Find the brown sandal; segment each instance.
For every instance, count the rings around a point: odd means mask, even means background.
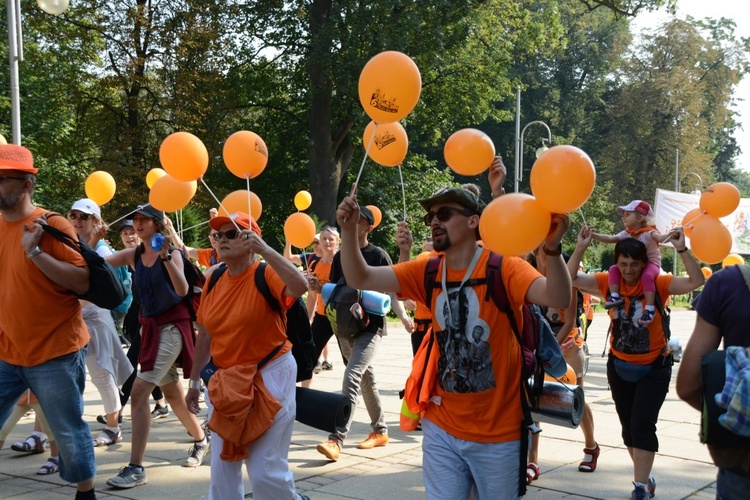
[[[596,447],[592,449],[586,448],[583,449],[585,455],[583,460],[579,465],[578,470],[581,472],[595,472],[597,465],[598,457],[600,453],[600,448],[597,442]],[[589,455],[592,458],[586,462],[586,459]]]
[[[537,464],[530,462],[527,464],[526,475],[526,484],[529,485],[534,480],[538,479],[540,475],[540,470]]]

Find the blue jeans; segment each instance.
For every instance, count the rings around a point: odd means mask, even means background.
[[[717,479],[717,492],[716,496],[717,500],[738,500],[746,498],[749,490],[750,492],[750,477],[737,474],[723,468],[719,468]]]
[[[30,367],[19,366],[0,361],[0,426],[6,421],[18,399],[27,388],[31,389],[39,401],[59,448],[60,456],[60,478],[71,483],[79,483],[95,478],[96,466],[91,433],[87,423],[83,419],[83,392],[85,384],[85,366],[86,348],[78,351],[52,359],[42,364]]]

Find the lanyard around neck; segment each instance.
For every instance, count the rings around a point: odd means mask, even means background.
[[[453,313],[451,304],[449,298],[447,286],[447,259],[443,259],[442,278],[441,286],[444,293],[448,311],[448,325],[453,326]],[[478,246],[461,282],[458,288],[459,297],[456,303],[460,303],[460,294],[461,290],[470,277],[482,253],[482,248]]]

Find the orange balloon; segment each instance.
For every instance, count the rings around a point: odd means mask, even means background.
[[[722,264],[722,268],[734,265],[743,265],[745,262],[744,258],[740,255],[736,254],[730,254],[725,258],[723,259]]]
[[[376,55],[367,62],[360,75],[358,87],[360,101],[365,111],[371,119],[378,123],[389,123],[399,121],[411,112],[418,102],[422,85],[421,77],[418,67],[410,57],[400,52],[394,51],[387,51]]]
[[[248,210],[248,190],[238,190],[229,194],[223,199],[219,208],[219,216],[228,216],[231,214],[240,212],[248,214],[257,221],[259,220],[262,212],[262,203],[258,196],[254,193],[250,191],[250,205]]]
[[[201,178],[208,168],[209,159],[207,149],[200,139],[187,132],[176,132],[165,138],[160,147],[159,154],[160,161],[165,171],[171,176],[179,181],[188,182]]]
[[[302,212],[297,212],[290,215],[286,220],[284,226],[284,232],[286,240],[290,242],[293,246],[300,248],[306,248],[313,242],[316,232],[316,227],[312,218],[308,215]]]
[[[402,125],[398,122],[378,124],[372,121],[367,126],[363,135],[363,146],[371,159],[382,166],[393,167],[402,163],[408,151],[408,137],[406,132]]]
[[[378,226],[382,220],[382,214],[381,210],[377,207],[373,205],[367,205],[366,207],[370,209],[372,211],[374,219],[373,227],[378,227]]]
[[[699,208],[690,210],[686,213],[682,220],[683,231],[686,237],[690,238],[692,235],[693,229],[695,225],[705,213]]]
[[[168,175],[166,171],[160,168],[153,168],[147,173],[146,178],[146,183],[149,189],[151,189],[156,181],[157,180],[165,175]]]
[[[494,144],[488,135],[478,129],[466,128],[454,132],[447,140],[444,147],[444,156],[447,164],[456,173],[467,176],[478,175],[489,168],[495,156],[495,148]]]
[[[738,188],[731,184],[726,182],[719,182],[710,186],[701,194],[700,203],[700,209],[715,217],[719,218],[727,216],[736,210],[739,205],[741,196]]]
[[[530,184],[533,195],[552,213],[567,213],[572,212],[581,207],[591,195],[595,186],[596,174],[594,164],[586,153],[577,147],[566,145],[551,147],[537,159],[532,168],[530,176]]]
[[[713,264],[720,262],[730,253],[732,245],[732,237],[728,229],[723,225],[719,219],[711,215],[705,215],[697,221],[693,230],[690,242],[693,254],[700,260],[706,263]]]
[[[262,173],[266,166],[268,161],[268,150],[266,144],[260,136],[253,132],[244,130],[233,133],[227,140],[223,148],[223,156],[225,164],[230,171],[236,176],[244,179],[256,177]]]
[[[551,213],[537,200],[528,194],[514,193],[495,198],[486,208],[480,218],[479,227],[484,246],[497,253],[508,256],[520,256],[530,252],[542,244],[549,231],[551,223]]]
[[[702,266],[701,271],[705,279],[708,279],[713,273],[712,269],[711,269],[708,267],[703,267]]]
[[[115,180],[112,175],[104,171],[95,171],[89,175],[85,183],[85,191],[88,198],[92,200],[101,207],[112,199],[116,190],[116,185]]]
[[[577,378],[574,369],[567,363],[567,370],[565,374],[558,379],[546,373],[545,374],[545,380],[552,382],[561,382],[567,384],[576,384]]]
[[[186,182],[176,179],[168,174],[158,179],[154,184],[149,194],[149,203],[155,208],[167,212],[175,212],[185,207],[193,197],[195,193],[192,182]]]

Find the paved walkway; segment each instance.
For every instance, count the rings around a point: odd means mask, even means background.
[[[292,441],[290,460],[299,491],[316,500],[344,500],[425,499],[421,466],[421,433],[402,433],[398,427],[400,404],[397,394],[402,387],[410,367],[411,351],[408,335],[398,325],[391,325],[376,361],[376,373],[390,428],[390,441],[387,446],[370,450],[358,450],[355,445],[369,433],[368,416],[362,404],[357,408],[353,428],[338,463],[329,462],[315,450],[316,444],[325,439],[327,434],[297,423]],[[602,449],[597,470],[592,475],[577,472],[583,446],[581,430],[544,425],[540,447],[541,476],[529,489],[527,499],[561,499],[566,498],[627,499],[632,489],[632,467],[627,451],[621,443],[619,424],[606,382],[605,361],[601,356],[607,324],[604,314],[597,314],[589,334],[591,357],[585,395],[594,413],[597,440]],[[154,422],[145,461],[149,484],[129,490],[112,490],[104,483],[128,462],[131,437],[130,412],[126,408],[123,426],[124,443],[96,450],[98,470],[96,489],[99,498],[163,498],[198,499],[207,497],[210,469],[207,464],[197,469],[180,467],[191,441],[174,416]],[[705,448],[698,441],[699,414],[678,399],[672,387],[662,410],[658,431],[661,446],[654,465],[658,499],[714,498],[715,469]],[[33,422],[24,417],[9,437],[5,449],[0,452],[0,498],[37,499],[71,498],[75,493],[73,487],[64,483],[58,475],[38,477],[35,473],[47,455],[23,456],[9,449],[11,443],[29,436]],[[332,350],[334,370],[320,373],[315,382],[315,388],[330,391],[340,390],[343,367],[335,345]],[[685,345],[691,333],[695,316],[690,310],[673,313],[672,331]],[[103,412],[99,396],[92,384],[87,383],[85,417],[95,432],[101,427],[94,418]]]

